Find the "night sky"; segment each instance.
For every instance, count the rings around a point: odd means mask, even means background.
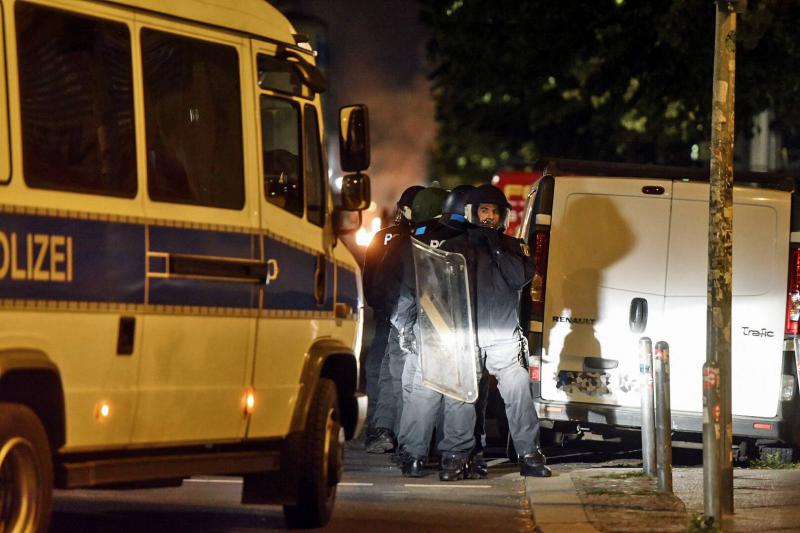
[[[418,4],[413,0],[280,0],[272,3],[286,14],[300,13],[319,19],[327,26],[328,57],[323,57],[329,64],[329,107],[335,110],[344,104],[363,103],[370,107],[372,163],[368,173],[372,179],[373,200],[380,206],[391,209],[402,190],[408,186],[426,182],[428,152],[435,136],[434,110],[426,77],[425,50],[426,32],[418,20]]]

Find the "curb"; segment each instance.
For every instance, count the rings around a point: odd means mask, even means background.
[[[579,496],[569,473],[560,473],[554,472],[551,478],[525,477],[526,494],[531,508],[532,516],[537,531],[543,533],[598,533],[597,529],[593,527],[586,514]]]

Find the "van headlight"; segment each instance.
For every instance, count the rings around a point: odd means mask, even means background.
[[[794,395],[795,385],[795,377],[791,375],[782,375],[782,382],[781,397],[783,401],[791,401]]]

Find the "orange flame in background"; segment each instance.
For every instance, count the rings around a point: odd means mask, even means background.
[[[382,223],[381,217],[377,213],[373,213],[370,221],[365,223],[356,233],[355,237],[357,245],[366,247],[368,246],[375,234],[381,229]],[[377,212],[377,205],[373,202],[369,208],[368,213],[371,211]]]

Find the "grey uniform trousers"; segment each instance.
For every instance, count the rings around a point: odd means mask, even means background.
[[[500,394],[504,401],[509,428],[517,453],[523,455],[533,452],[538,448],[540,427],[531,392],[529,373],[521,366],[519,361],[520,351],[525,350],[524,341],[517,340],[480,348],[480,355],[485,368],[491,374],[495,376]]]
[[[364,367],[366,382],[366,391],[368,400],[367,413],[367,428],[371,429],[375,427],[374,421],[380,388],[379,384],[382,364],[386,350],[390,328],[390,323],[388,317],[382,313],[376,312],[374,316],[375,326],[375,331],[370,348],[365,358]]]
[[[434,426],[443,427],[443,435],[438,444],[439,452],[462,454],[467,457],[475,445],[474,431],[476,418],[476,410],[474,405],[449,398],[425,386],[422,382],[422,375],[417,354],[408,356],[407,373],[414,376],[411,382],[411,390],[402,414],[399,437],[399,443],[404,451],[417,458],[427,458]],[[444,421],[440,421],[442,407]]]
[[[404,392],[403,377],[406,358],[406,353],[400,347],[399,331],[393,326],[391,327],[385,353],[382,361],[380,373],[378,399],[375,411],[374,422],[374,427],[389,429],[398,434],[401,417],[403,409],[404,399],[410,393],[410,387],[407,385]]]

